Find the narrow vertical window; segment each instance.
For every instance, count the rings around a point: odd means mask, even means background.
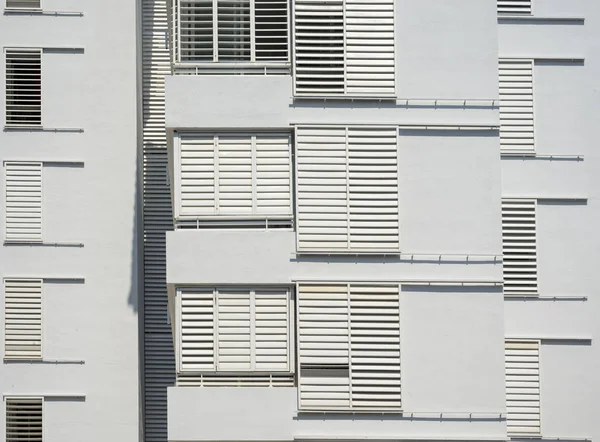
[[[26,50],[6,49],[6,126],[41,126],[41,50]]]
[[[42,358],[42,279],[6,279],[4,283],[5,293],[5,352],[4,357],[8,359],[18,359],[29,360]]]
[[[6,242],[42,242],[42,162],[6,162],[5,167],[5,218]]]
[[[15,442],[32,441],[43,442],[43,398],[12,398],[8,397],[6,400],[6,442]]]

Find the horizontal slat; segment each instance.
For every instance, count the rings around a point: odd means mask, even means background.
[[[540,434],[540,394],[539,341],[519,341],[509,340],[505,342],[506,362],[507,426],[508,434]]]

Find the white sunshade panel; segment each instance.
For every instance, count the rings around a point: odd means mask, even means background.
[[[532,14],[532,0],[498,0],[498,14]]]
[[[6,242],[42,242],[42,162],[5,162],[5,216]]]
[[[42,279],[6,279],[4,283],[5,315],[5,346],[4,357],[10,359],[42,359]]]

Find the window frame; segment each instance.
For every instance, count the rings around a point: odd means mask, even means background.
[[[33,395],[35,396],[8,395],[4,397],[5,406],[4,407],[5,430],[6,442],[17,442],[22,439],[18,438],[9,439],[7,434],[8,430],[8,406],[10,401],[20,401],[35,400],[39,400],[41,405],[41,431],[42,429],[41,441],[45,441],[45,398],[42,396]]]

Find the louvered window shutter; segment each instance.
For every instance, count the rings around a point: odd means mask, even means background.
[[[221,288],[219,289],[186,289],[179,292],[181,297],[180,356],[180,372],[221,372],[225,373],[246,372],[291,372],[290,333],[290,289],[279,288],[257,289]]]
[[[502,204],[503,256],[504,290],[504,295],[527,296],[538,296],[537,273],[536,221],[536,201],[529,199],[503,199]]]
[[[5,166],[6,180],[5,192],[6,214],[5,220],[6,228],[6,242],[42,242],[42,162],[6,162]]]
[[[41,70],[41,50],[27,49],[6,49],[6,126],[41,126],[41,108],[42,100],[41,89],[42,85]]]
[[[502,153],[511,154],[535,154],[534,129],[534,103],[533,80],[533,70],[534,64],[532,60],[499,60],[500,88],[500,143]]]
[[[399,250],[398,166],[397,131],[393,128],[334,128],[300,127],[296,131],[298,164],[297,187],[298,251],[394,252]]]
[[[214,306],[215,298],[213,290],[191,289],[180,292],[181,303],[180,312],[180,371],[215,371],[215,325]]]
[[[380,0],[368,2],[364,0],[327,0],[320,2],[309,0],[296,0],[294,14],[295,38],[295,86],[297,95],[317,96],[322,95],[372,96],[376,97],[395,96],[394,22],[394,0]]]
[[[23,9],[38,9],[41,7],[40,0],[6,0],[6,8]]]
[[[517,341],[510,340],[505,342],[506,361],[507,407],[507,430],[509,435],[540,435],[540,374],[539,361],[540,345],[539,341]]]
[[[291,194],[291,143],[289,134],[225,135],[180,135],[180,159],[181,167],[178,190],[180,215],[193,217],[214,216],[225,218],[246,217],[251,218],[292,217]]]
[[[5,279],[5,358],[16,359],[42,359],[42,279]]]
[[[176,41],[177,61],[186,62],[235,62],[288,63],[288,2],[284,0],[178,0],[175,4],[175,28],[178,33]]]
[[[298,293],[299,322],[300,406],[305,409],[401,409],[400,342],[399,317],[399,290],[397,285],[300,284]]]
[[[43,398],[6,398],[6,442],[12,442],[35,441],[39,442],[43,441]]]
[[[532,4],[531,0],[498,0],[498,14],[531,14],[532,10]]]

